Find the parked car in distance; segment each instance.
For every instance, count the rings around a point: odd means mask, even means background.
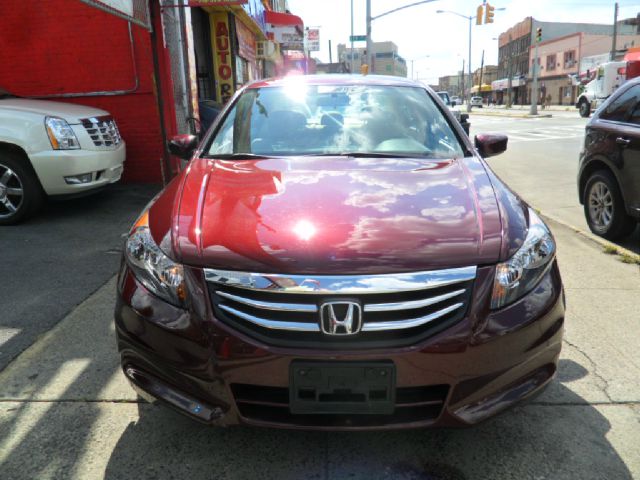
[[[91,192],[121,179],[125,157],[125,144],[120,135],[115,121],[107,111],[69,103],[19,98],[0,88],[0,226],[18,223],[36,212],[46,197],[76,195]]]
[[[597,110],[586,126],[584,145],[579,157],[578,188],[579,201],[584,207],[584,212],[587,223],[592,232],[610,240],[621,238],[633,232],[640,218],[640,77],[625,83]]]
[[[457,106],[458,104],[452,101],[446,91],[438,91],[437,94],[445,104],[447,107],[462,126],[468,136],[470,128],[469,115],[461,112],[461,111]]]
[[[452,104],[459,105],[463,104],[459,96],[452,96],[451,99]]]
[[[475,107],[474,106],[478,107],[483,108],[483,98],[479,96],[473,96],[472,98],[471,96],[470,103],[471,107]]]
[[[180,135],[170,142],[170,151],[191,162],[142,213],[127,237],[119,276],[115,314],[116,335],[124,374],[143,398],[161,402],[197,420],[214,425],[242,424],[305,429],[378,429],[473,425],[542,390],[555,375],[562,341],[564,301],[552,234],[535,212],[494,175],[483,158],[504,152],[508,137],[495,134],[477,135],[473,143],[431,89],[408,79],[382,76],[312,75],[257,81],[241,89],[224,109],[219,120],[200,143],[194,135]]]

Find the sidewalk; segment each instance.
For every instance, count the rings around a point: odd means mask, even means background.
[[[640,460],[637,449],[640,438],[640,360],[636,349],[640,342],[637,313],[640,309],[640,277],[637,266],[626,265],[603,253],[598,246],[561,225],[550,222],[558,243],[558,255],[567,297],[566,333],[557,379],[542,396],[469,430],[450,430],[356,433],[295,432],[252,428],[210,429],[163,408],[139,402],[119,369],[112,318],[116,279],[109,281],[0,373],[0,477],[14,480],[42,478],[89,479],[155,478],[280,479],[408,479],[419,478],[484,479],[515,478],[592,479],[609,478],[619,480],[640,479]]]

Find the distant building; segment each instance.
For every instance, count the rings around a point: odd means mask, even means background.
[[[486,65],[481,69],[479,68],[474,71],[472,75],[473,81],[471,89],[471,94],[482,96],[486,98],[491,96],[491,84],[498,79],[498,66],[494,65]],[[480,88],[480,82],[482,82],[482,86]]]
[[[405,77],[407,76],[407,67],[405,59],[398,54],[398,48],[395,43],[389,41],[385,42],[372,42],[374,57],[369,72],[373,74],[390,75]],[[339,62],[344,63],[350,66],[353,58],[353,72],[359,72],[362,65],[366,63],[366,48],[362,47],[357,47],[352,50],[344,44],[338,44],[338,54]]]
[[[350,73],[350,65],[345,62],[335,62],[331,63],[316,63],[316,73],[335,74],[345,74]]]
[[[609,60],[609,52],[612,45],[612,37],[608,35],[597,35],[581,33],[577,33],[538,43],[538,62],[540,66],[539,75],[540,98],[550,98],[551,104],[560,104],[571,105],[575,103],[578,92],[577,82],[573,79],[578,78],[580,74],[595,68],[600,64]],[[640,35],[617,35],[616,45],[618,49],[624,50],[635,45],[640,45]],[[533,66],[535,54],[535,50],[533,47],[530,51],[530,65]],[[528,77],[532,77],[531,71]]]
[[[539,46],[544,43],[573,35],[580,34],[577,38],[579,42],[587,34],[591,39],[600,38],[608,38],[609,46],[602,44],[603,52],[589,52],[589,56],[598,53],[606,53],[611,47],[611,39],[613,32],[613,24],[597,24],[554,22],[545,22],[537,20],[532,17],[528,17],[499,35],[498,69],[498,78],[492,85],[493,94],[497,99],[498,103],[506,103],[509,78],[511,76],[512,98],[512,104],[525,104],[530,102],[531,78],[531,52],[535,44],[535,35],[538,28],[542,28],[542,41]],[[619,22],[617,26],[618,34],[620,39],[635,35],[637,27]],[[579,61],[582,48],[576,47],[574,60]],[[562,61],[556,63],[562,63],[564,68],[564,50],[555,52],[562,55]],[[567,52],[574,48],[567,45]],[[579,43],[585,47],[587,43]]]
[[[446,91],[452,96],[462,96],[463,92],[461,86],[462,72],[457,73],[459,74],[454,75],[450,75],[439,77],[438,87],[438,91]]]

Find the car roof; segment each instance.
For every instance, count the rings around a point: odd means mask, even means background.
[[[311,85],[333,85],[338,86],[345,85],[397,86],[429,88],[422,83],[403,77],[379,75],[324,74],[319,75],[291,75],[283,77],[274,78],[259,80],[251,83],[246,87],[250,89],[269,87],[278,87],[291,85],[291,83]]]

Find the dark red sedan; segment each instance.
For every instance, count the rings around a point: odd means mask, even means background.
[[[116,326],[123,371],[143,398],[160,401],[199,420],[216,425],[243,424],[291,428],[352,429],[472,425],[541,390],[555,375],[563,331],[564,299],[552,235],[542,219],[495,176],[482,158],[505,151],[507,140],[504,136],[477,135],[473,144],[434,92],[407,79],[369,76],[299,76],[253,83],[237,93],[198,146],[195,137],[181,136],[171,141],[170,150],[191,160],[186,169],[159,194],[133,226],[126,243],[118,287]]]

